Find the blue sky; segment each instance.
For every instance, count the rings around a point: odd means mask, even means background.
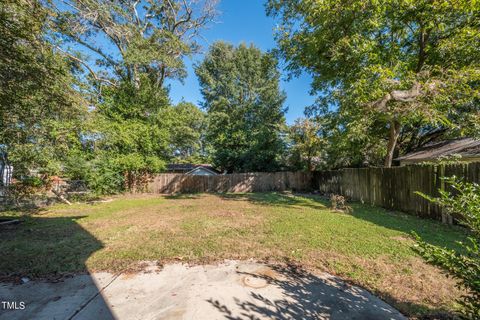
[[[237,45],[243,42],[248,44],[252,43],[261,49],[265,51],[269,50],[275,47],[275,42],[273,36],[273,30],[275,26],[275,21],[271,18],[266,16],[264,6],[264,1],[258,0],[224,0],[219,3],[218,9],[222,12],[217,19],[217,23],[210,25],[209,29],[204,31],[202,34],[205,39],[200,41],[205,52],[209,45],[218,40],[222,40]],[[307,75],[303,75],[286,82],[286,73],[282,71],[283,74],[281,86],[287,95],[286,105],[289,109],[286,115],[287,122],[291,123],[297,118],[303,116],[304,107],[313,104],[314,98],[309,93],[311,78]],[[182,100],[198,104],[202,99],[197,79],[194,73],[193,66],[195,62],[201,61],[202,55],[196,55],[194,58],[185,60],[187,67],[188,76],[185,80],[183,86],[179,81],[170,82],[171,87],[170,96],[175,104]]]

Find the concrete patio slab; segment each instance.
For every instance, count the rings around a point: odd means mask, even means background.
[[[22,285],[0,284],[0,301],[25,302],[25,310],[0,310],[0,319],[87,319],[256,319],[406,319],[398,311],[363,289],[346,284],[339,279],[327,274],[313,274],[289,267],[263,264],[250,261],[228,261],[218,265],[196,266],[190,267],[180,264],[165,265],[161,270],[153,265],[143,273],[114,275],[106,273],[99,273],[75,276],[58,283],[49,283],[38,281],[31,281]]]

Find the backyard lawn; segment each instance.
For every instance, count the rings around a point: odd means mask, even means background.
[[[118,197],[109,202],[91,204],[59,205],[22,217],[24,222],[12,228],[0,230],[0,249],[3,254],[0,264],[0,275],[40,277],[74,272],[140,270],[144,261],[199,263],[209,263],[226,259],[253,259],[294,263],[309,269],[330,272],[368,289],[408,315],[438,314],[453,310],[454,300],[463,293],[455,288],[453,280],[447,278],[437,269],[426,264],[412,250],[413,242],[409,232],[415,231],[429,243],[453,247],[455,240],[463,239],[463,231],[457,227],[446,226],[436,222],[359,204],[352,204],[353,211],[349,214],[328,210],[327,202],[318,196],[275,193],[162,196],[145,195]],[[2,212],[3,216],[18,216],[19,212]]]

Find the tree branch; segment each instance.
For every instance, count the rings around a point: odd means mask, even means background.
[[[389,101],[408,102],[413,102],[417,97],[421,95],[421,85],[417,82],[415,82],[411,89],[407,90],[394,90],[389,93],[387,93],[380,99],[373,103],[376,108],[382,111],[387,110],[386,106]]]
[[[79,58],[69,53],[58,46],[56,46],[57,49],[62,52],[69,58],[83,65],[89,72],[96,81],[103,82],[113,86],[117,87],[117,84],[107,79],[99,77],[97,75],[90,66],[86,62]]]

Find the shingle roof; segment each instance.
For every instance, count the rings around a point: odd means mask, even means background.
[[[215,169],[214,169],[212,165],[208,164],[196,164],[188,163],[184,163],[182,164],[167,164],[167,171],[179,171],[188,172],[198,167],[202,167],[216,173],[220,173]]]
[[[196,167],[190,171],[189,171],[184,174],[190,175],[194,173],[195,171],[199,170],[203,170],[211,173],[218,176],[219,172],[215,170],[208,167],[202,166],[201,165]]]
[[[480,141],[472,138],[460,138],[458,139],[437,142],[429,144],[413,152],[407,154],[401,157],[396,158],[395,160],[400,161],[410,160],[411,161],[434,160],[442,156],[459,155],[465,158],[476,157],[480,157]]]

